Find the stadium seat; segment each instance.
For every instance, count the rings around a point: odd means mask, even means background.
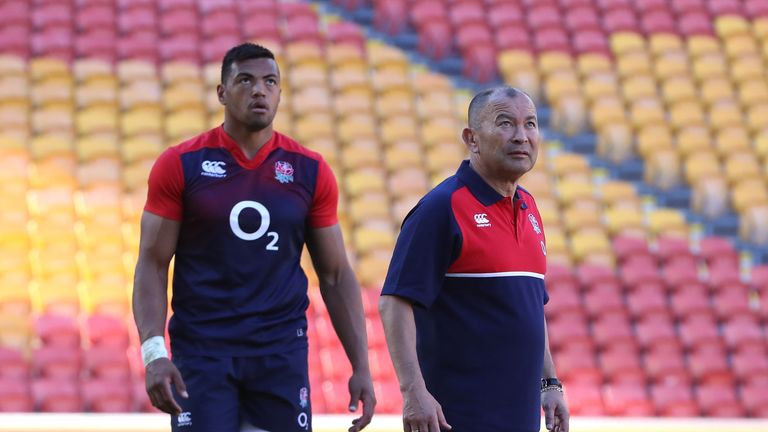
[[[700,415],[700,411],[695,401],[690,387],[686,385],[672,384],[653,385],[650,391],[656,410],[660,415],[672,417],[696,417]]]
[[[658,385],[665,385],[686,386],[690,384],[692,380],[681,349],[669,345],[663,348],[657,347],[653,347],[644,354],[643,359],[643,364],[647,375],[651,383]]]
[[[95,379],[90,379],[82,382],[82,399],[84,408],[90,412],[103,413],[110,413],[129,412],[133,411],[134,403],[133,392],[126,392],[124,383],[117,383],[113,380]]]
[[[27,380],[30,374],[30,366],[22,350],[14,348],[8,346],[0,345],[0,379],[15,380]]]
[[[42,343],[47,346],[68,348],[79,347],[80,343],[80,333],[79,326],[75,319],[69,316],[45,314],[38,317],[35,324],[36,332]]]
[[[83,410],[83,403],[79,381],[74,381],[59,379],[49,379],[45,378],[32,381],[32,393],[35,406],[37,410],[45,412],[79,412]]]
[[[644,386],[639,386],[635,384],[625,383],[619,384],[609,384],[603,387],[603,398],[607,414],[612,415],[635,416],[650,416],[654,411]]]
[[[762,418],[768,418],[768,399],[765,392],[762,390],[764,385],[757,383],[759,384],[748,384],[741,387],[740,397],[742,405],[747,411],[749,415]]]
[[[601,416],[606,414],[603,404],[603,398],[599,386],[590,384],[569,384],[565,393],[569,408],[572,414],[576,415],[591,416]]]
[[[713,385],[698,385],[695,391],[695,395],[698,403],[701,408],[704,415],[715,417],[740,417],[744,415],[744,409],[738,400],[733,385],[711,384]]]
[[[33,412],[34,406],[29,382],[25,379],[19,379],[0,377],[0,412],[6,413]]]

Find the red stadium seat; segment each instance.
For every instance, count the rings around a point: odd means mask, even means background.
[[[672,345],[677,347],[678,343],[677,336],[675,329],[671,320],[658,319],[659,315],[656,315],[638,322],[635,326],[635,331],[637,335],[637,339],[641,347],[646,348]]]
[[[79,412],[83,411],[83,406],[79,381],[75,380],[51,379],[44,378],[32,381],[32,393],[35,405],[37,410],[45,412]]]
[[[448,13],[451,22],[455,29],[459,30],[463,26],[478,23],[485,25],[486,23],[486,17],[485,10],[482,3],[473,1],[462,1],[452,4]]]
[[[485,83],[497,79],[497,54],[492,41],[490,40],[487,42],[480,42],[464,51],[464,62],[463,75],[468,78],[480,83]]]
[[[385,347],[379,347],[381,348],[369,349],[369,359],[371,367],[371,371],[374,381],[379,380],[387,380],[396,379],[394,368],[387,348]]]
[[[573,343],[577,341],[591,341],[586,323],[586,319],[580,311],[579,313],[562,314],[558,317],[547,323],[550,344],[553,349],[557,349],[568,343]]]
[[[375,2],[374,7],[374,27],[379,30],[391,35],[397,35],[406,29],[407,25],[408,7],[405,0],[380,0]]]
[[[476,23],[474,24],[468,24],[460,27],[455,30],[455,42],[460,51],[464,54],[473,48],[483,45],[487,46],[492,44],[493,40],[493,37],[489,27],[483,23]],[[474,64],[469,66],[475,66]]]
[[[117,53],[119,59],[146,60],[152,62],[158,61],[158,37],[155,30],[149,31],[139,31],[120,37],[117,42]]]
[[[163,38],[160,42],[159,49],[160,56],[163,61],[175,61],[188,62],[195,65],[200,64],[200,53],[198,48],[200,44],[200,39],[198,33],[176,33],[175,35]]]
[[[512,49],[517,50],[521,49],[530,50],[532,49],[532,43],[531,34],[525,27],[517,26],[502,27],[495,31],[494,39],[498,50],[508,50]]]
[[[419,41],[418,48],[421,53],[435,60],[441,59],[450,53],[452,44],[452,31],[450,25],[447,21],[438,19],[424,24],[419,33]]]
[[[48,346],[77,347],[80,345],[80,332],[78,322],[72,317],[63,315],[43,314],[36,319],[35,326],[36,332],[42,343]]]
[[[534,45],[539,52],[554,51],[571,52],[571,46],[570,39],[566,31],[560,27],[551,27],[549,28],[537,31],[534,35]]]
[[[727,359],[725,350],[716,344],[712,344],[696,347],[688,356],[689,369],[694,380],[700,384],[715,384],[713,383],[733,385],[733,377]]]
[[[651,394],[656,410],[660,415],[672,417],[696,417],[700,415],[700,411],[694,399],[691,389],[688,385],[668,384],[654,385],[651,388]]]
[[[752,286],[765,293],[768,293],[768,265],[758,265],[753,267],[751,271],[750,281]]]
[[[702,12],[707,13],[706,3],[705,0],[670,0],[670,7],[674,10],[676,14],[680,15],[685,13],[694,12]]]
[[[219,62],[230,48],[240,43],[241,41],[240,37],[232,34],[223,33],[215,37],[205,38],[202,43],[202,60],[206,63],[212,63]],[[279,36],[272,39],[270,40],[278,40]],[[261,41],[260,37],[255,39],[257,39]]]
[[[202,27],[202,36],[206,38],[210,38],[218,36],[222,34],[230,34],[238,38],[241,36],[238,26],[234,26],[232,25],[238,23],[238,17],[235,10],[226,8],[227,9],[219,9],[214,12],[207,13],[201,21]]]
[[[358,48],[362,54],[365,52],[365,36],[360,27],[350,22],[341,21],[339,22],[327,24],[327,33],[329,40],[335,44],[349,44]]]
[[[30,374],[30,367],[28,362],[20,350],[0,345],[0,379],[13,379],[24,380],[28,378]]]
[[[79,58],[97,58],[112,62],[116,59],[117,43],[117,39],[114,28],[95,28],[95,29],[79,33],[75,39],[75,55]]]
[[[417,2],[411,7],[409,15],[410,20],[419,31],[431,22],[438,21],[449,22],[448,12],[445,5],[441,2],[436,0],[427,0],[425,1]]]
[[[641,237],[620,234],[615,236],[612,241],[612,248],[620,263],[632,256],[639,255],[641,256],[650,255],[648,244],[646,239]]]
[[[712,26],[712,22],[710,18],[706,13],[700,12],[691,12],[678,17],[678,27],[680,31],[684,36],[688,37],[696,35],[713,35],[714,31]]]
[[[565,15],[565,20],[567,28],[573,33],[585,30],[601,30],[600,18],[596,11],[593,7],[585,6],[568,11]]]
[[[708,313],[700,313],[695,315],[689,315],[682,320],[679,325],[679,331],[681,340],[687,348],[695,348],[698,346],[708,344],[712,342],[721,342],[720,337],[715,319]]]
[[[715,311],[718,317],[725,320],[742,315],[751,315],[752,311],[749,299],[749,291],[745,286],[733,285],[722,289],[713,296],[713,302]]]
[[[589,263],[580,264],[576,271],[579,281],[585,289],[589,290],[599,285],[606,284],[618,285],[618,280],[614,271],[609,267],[604,265]]]
[[[154,32],[158,30],[157,15],[153,7],[142,7],[137,5],[128,9],[121,10],[117,15],[117,22],[119,31],[124,34],[133,34],[137,32],[141,32],[147,30]]]
[[[631,8],[633,3],[631,0],[596,0],[595,2],[601,11],[605,12],[616,9],[624,9]]]
[[[620,271],[621,280],[628,289],[633,289],[643,284],[661,284],[662,279],[659,273],[657,263],[650,257],[646,256],[629,259],[622,264]]]
[[[525,23],[523,9],[521,6],[513,2],[504,2],[490,7],[487,16],[487,21],[494,29],[501,30],[508,28],[513,28],[518,27],[525,28]]]
[[[79,348],[75,348],[63,346],[45,346],[35,350],[32,355],[31,364],[33,376],[41,376],[54,379],[67,379],[71,380],[76,379],[80,376],[82,359],[81,358],[81,352]]]
[[[603,398],[607,414],[612,415],[635,416],[649,416],[653,414],[654,410],[649,400],[645,387],[634,384],[620,383],[622,384],[610,384],[605,386],[603,390]]]
[[[683,256],[691,256],[690,246],[687,240],[682,238],[671,236],[660,236],[656,242],[656,253],[661,261],[666,261],[671,258],[679,258]]]
[[[757,383],[749,383],[741,387],[740,396],[742,405],[750,416],[764,418],[768,418],[768,392],[765,391],[765,384]]]
[[[674,314],[678,317],[684,317],[705,312],[709,313],[711,309],[710,299],[705,287],[700,284],[687,284],[679,289],[671,295],[671,308]]]
[[[61,3],[44,3],[40,4],[36,4],[32,11],[32,23],[35,28],[40,29],[63,25],[71,25],[73,21],[73,9],[71,4]]]
[[[582,384],[568,384],[565,390],[565,395],[568,402],[569,409],[572,415],[589,416],[601,416],[605,415],[602,396],[598,385]]]
[[[749,347],[733,353],[731,359],[732,368],[736,379],[744,385],[755,384],[768,385],[768,350],[765,344],[760,344],[755,347]]]
[[[556,263],[551,263],[553,264],[548,264],[547,272],[545,278],[547,285],[556,284],[562,281],[567,282],[576,282],[577,280],[572,268],[570,266]]]
[[[566,346],[554,354],[555,361],[558,369],[558,374],[569,386],[577,384],[595,386],[600,385],[603,381],[603,374],[598,366],[592,349],[573,348]]]
[[[578,30],[573,36],[573,44],[574,50],[578,53],[601,53],[606,55],[610,55],[610,48],[608,44],[608,41],[604,33],[600,30],[585,30]]]
[[[597,316],[592,325],[592,335],[595,342],[599,348],[606,347],[613,345],[627,343],[635,345],[636,341],[629,322],[626,316],[621,313],[613,313]],[[585,303],[589,302],[585,297]]]
[[[576,286],[573,284],[562,283],[554,286],[547,285],[547,289],[550,299],[545,307],[545,311],[548,317],[556,317],[563,313],[577,312],[582,310],[582,306],[581,297]]]
[[[127,355],[125,349],[109,346],[104,346],[100,347],[93,347],[83,353],[85,371],[93,378],[105,379],[115,381],[125,381],[129,379],[131,375],[131,371]]]
[[[337,380],[348,379],[351,375],[352,370],[343,348],[342,348],[340,344],[333,347],[322,348],[319,352],[323,375],[326,380]]]
[[[48,27],[41,31],[33,33],[31,43],[32,53],[36,56],[54,57],[68,62],[72,61],[74,54],[73,48],[74,46],[74,35],[70,25],[63,27]]]
[[[348,412],[349,396],[347,383],[348,377],[337,380],[324,380],[320,389],[314,389],[315,393],[321,392],[322,393],[325,404],[326,411],[330,413],[344,413]]]
[[[0,27],[0,37],[3,41],[3,53],[10,54],[24,58],[28,58],[31,54],[31,48],[30,44],[31,34],[31,30],[29,25],[8,25]]]
[[[201,23],[199,19],[196,4],[190,7],[176,8],[165,11],[159,15],[159,20],[161,33],[165,36],[171,36],[183,34],[199,34]]]
[[[86,5],[78,9],[75,17],[76,29],[81,32],[91,31],[97,29],[116,29],[116,15],[114,5],[106,4],[97,4],[95,5]]]
[[[684,255],[678,258],[671,258],[663,265],[662,270],[666,283],[674,289],[681,287],[687,284],[698,284],[700,280],[699,269],[696,261],[691,255]]]
[[[702,411],[705,416],[718,417],[742,417],[745,413],[744,407],[740,403],[736,396],[735,388],[731,385],[714,384],[710,385],[698,385],[695,391],[696,398]]]
[[[665,348],[659,349],[653,348],[647,351],[643,357],[643,362],[646,373],[651,382],[664,385],[689,385],[692,381],[689,373],[681,350],[673,348]]]
[[[750,315],[736,315],[731,319],[722,325],[723,335],[727,346],[733,350],[740,350],[752,346],[762,346],[766,340],[764,337],[758,321]]]
[[[527,15],[527,21],[530,28],[536,31],[541,31],[545,29],[553,27],[558,28],[562,26],[563,19],[558,8],[556,6],[543,4],[534,6],[529,9]]]
[[[385,381],[374,381],[374,390],[377,397],[376,411],[385,414],[398,414],[402,413],[402,397],[400,391],[398,381],[390,379]]]
[[[666,11],[670,9],[666,0],[646,0],[646,1],[635,3],[635,7],[640,14],[659,10]]]
[[[708,4],[709,10],[711,14],[715,17],[725,15],[744,15],[744,11],[742,8],[741,2],[738,0],[711,0]]]
[[[603,15],[603,26],[607,33],[624,32],[639,32],[639,25],[636,17],[633,11],[629,8],[617,8],[608,12]]]
[[[13,25],[20,24],[27,25],[30,23],[32,14],[31,7],[31,3],[27,1],[22,0],[18,1],[6,1],[0,4],[0,16],[4,16],[4,22]]]
[[[116,382],[112,380],[96,379],[90,379],[82,382],[82,394],[84,406],[89,412],[104,413],[132,412],[134,408],[134,395],[132,391],[126,391],[126,382]]]
[[[599,355],[600,365],[607,382],[614,383],[629,383],[644,387],[646,379],[645,373],[640,363],[638,352],[630,350],[620,349],[606,349]]]
[[[104,314],[94,314],[87,319],[86,323],[90,344],[96,346],[110,346],[123,349],[127,348],[129,341],[128,329],[123,318]]]
[[[701,240],[699,245],[700,251],[700,255],[710,263],[715,260],[730,257],[735,261],[738,261],[738,254],[730,240],[726,238],[717,236],[710,236]]]
[[[761,0],[744,0],[744,10],[749,17],[754,19],[760,17],[768,17],[768,3]]]
[[[26,379],[16,379],[0,377],[0,412],[30,412],[34,410],[33,400],[29,383]]]
[[[642,14],[640,20],[643,31],[647,34],[667,33],[676,34],[677,32],[677,25],[673,14],[668,10],[657,10],[659,9]]]

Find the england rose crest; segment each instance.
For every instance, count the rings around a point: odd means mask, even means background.
[[[293,182],[294,178],[293,176],[294,170],[291,164],[287,162],[281,161],[277,161],[275,164],[275,179],[284,184],[287,183]]]

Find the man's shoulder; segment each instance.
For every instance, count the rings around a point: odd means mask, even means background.
[[[417,212],[422,214],[427,213],[435,214],[436,213],[449,212],[451,208],[451,200],[454,193],[463,186],[459,181],[456,174],[445,179],[422,197],[409,215]]]

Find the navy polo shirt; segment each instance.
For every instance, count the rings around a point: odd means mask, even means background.
[[[518,186],[514,197],[503,197],[489,185],[464,161],[455,175],[447,179],[425,195],[404,220],[381,295],[397,295],[413,302],[417,333],[417,349],[420,366],[428,389],[442,406],[448,422],[459,432],[481,430],[520,432],[538,431],[540,424],[540,388],[545,340],[543,306],[548,300],[544,282],[546,267],[546,245],[541,218],[531,195]]]

